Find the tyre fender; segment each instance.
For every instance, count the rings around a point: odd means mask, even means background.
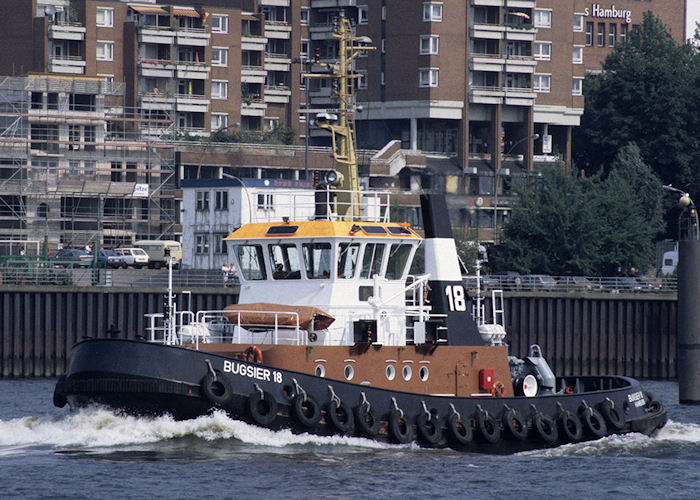
[[[213,372],[209,372],[202,380],[200,384],[202,395],[213,405],[217,407],[223,407],[229,404],[232,398],[232,391],[230,383],[228,381],[218,369]]]
[[[390,435],[397,443],[404,444],[411,442],[414,439],[412,425],[404,415],[403,411],[399,409],[395,409],[390,413],[388,427]]]
[[[381,423],[375,410],[369,403],[363,403],[355,409],[356,426],[360,433],[368,437],[373,437],[378,434]]]
[[[268,392],[263,392],[256,390],[251,393],[249,397],[248,404],[249,411],[252,418],[255,423],[261,426],[268,426],[273,423],[277,415],[278,404],[272,395]]]
[[[326,421],[342,434],[350,433],[354,427],[354,415],[349,405],[344,402],[338,402],[334,400],[331,400],[328,405],[326,412]]]
[[[300,394],[295,397],[292,404],[293,411],[295,416],[300,423],[307,428],[311,428],[317,425],[322,416],[320,407],[316,401],[310,396]]]
[[[437,444],[441,437],[441,426],[438,417],[428,412],[422,411],[417,418],[416,423],[418,434],[423,441],[428,444],[433,446]]]

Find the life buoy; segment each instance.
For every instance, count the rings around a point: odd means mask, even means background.
[[[402,411],[398,409],[393,409],[389,417],[388,429],[391,436],[397,443],[403,444],[411,442],[413,439],[413,433],[412,426],[405,417]]]
[[[559,423],[567,439],[572,442],[577,442],[581,440],[583,436],[583,427],[580,419],[574,414],[568,411],[564,411],[559,418]]]
[[[472,425],[460,417],[457,413],[453,413],[448,419],[447,424],[448,435],[453,441],[460,445],[467,445],[473,441],[473,432]]]
[[[488,442],[494,444],[498,442],[501,438],[501,430],[494,419],[489,415],[487,411],[481,409],[476,412],[476,427],[478,430],[481,437]]]
[[[553,419],[546,415],[540,412],[537,412],[533,420],[533,426],[542,440],[549,444],[555,444],[558,440],[558,429]]]
[[[599,412],[590,407],[585,407],[581,413],[582,422],[586,431],[592,436],[597,439],[604,437],[607,433],[607,427],[605,421]]]
[[[625,422],[624,417],[619,407],[615,406],[614,402],[611,399],[607,398],[601,405],[600,408],[602,414],[605,419],[615,431],[622,431],[625,427]]]
[[[428,412],[422,411],[417,418],[416,425],[419,437],[427,444],[435,446],[438,443],[441,437],[441,428],[438,417]]]
[[[277,415],[278,404],[272,395],[266,391],[262,393],[256,389],[250,394],[248,401],[248,405],[251,416],[255,423],[261,426],[268,426],[273,423]]]
[[[303,426],[310,428],[316,426],[321,419],[322,416],[319,404],[311,397],[300,394],[294,398],[292,406],[295,416]]]
[[[65,392],[65,375],[61,375],[58,379],[54,390],[53,399],[53,403],[56,407],[63,408],[67,404],[67,400]]]
[[[502,417],[503,426],[510,436],[518,440],[523,440],[527,439],[528,433],[528,426],[516,409],[512,408],[507,408]]]
[[[202,380],[200,384],[202,394],[212,405],[219,407],[224,407],[230,403],[232,396],[232,391],[230,383],[228,381],[218,369],[213,372],[208,372],[207,374]]]
[[[244,353],[244,361],[251,362],[261,364],[263,361],[263,356],[261,351],[256,345],[250,345]]]
[[[346,434],[352,431],[354,426],[354,415],[349,405],[344,402],[337,403],[335,400],[331,400],[326,411],[326,420],[342,434]]]
[[[502,397],[505,391],[505,387],[503,383],[499,381],[496,381],[493,386],[492,391],[492,397]]]
[[[357,428],[360,432],[362,434],[368,437],[375,437],[379,431],[381,423],[376,412],[372,406],[365,402],[356,407],[355,413]]]

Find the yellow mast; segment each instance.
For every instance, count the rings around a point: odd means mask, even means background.
[[[363,51],[376,49],[366,45],[367,37],[354,37],[352,26],[349,20],[341,16],[338,21],[338,25],[332,36],[339,41],[339,56],[337,64],[328,64],[329,72],[325,73],[312,73],[304,74],[304,78],[327,78],[337,80],[338,84],[337,95],[339,102],[339,108],[332,113],[338,115],[338,122],[317,123],[317,127],[331,131],[332,137],[332,146],[336,169],[340,175],[340,181],[337,187],[346,192],[339,192],[337,198],[339,205],[346,212],[341,214],[347,219],[357,218],[360,214],[359,197],[359,179],[356,149],[355,122],[354,116],[355,110],[355,82],[360,76],[354,69],[354,60]]]

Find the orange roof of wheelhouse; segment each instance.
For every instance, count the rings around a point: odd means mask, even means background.
[[[389,223],[317,220],[312,221],[276,222],[253,223],[247,224],[236,230],[225,239],[229,240],[240,239],[247,240],[251,239],[280,238],[305,238],[328,237],[360,237],[421,239],[421,236],[411,229],[407,223]],[[292,231],[294,225],[298,227],[293,233],[275,232],[276,230],[285,231],[284,227],[291,228],[287,231]],[[385,228],[385,233],[379,233],[380,229],[371,228]],[[395,228],[396,233],[392,233],[389,228]],[[274,228],[271,233],[269,228]]]

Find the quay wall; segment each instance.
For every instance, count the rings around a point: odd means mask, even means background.
[[[677,300],[675,294],[637,294],[517,293],[504,293],[505,324],[512,354],[521,357],[527,355],[530,344],[539,344],[556,375],[588,375],[619,374],[638,378],[667,379],[676,378],[676,330]],[[86,336],[97,337],[135,338],[146,333],[145,313],[162,312],[164,308],[164,293],[161,288],[35,287],[16,287],[0,286],[0,377],[51,377],[59,375],[66,369],[72,345]],[[237,288],[191,288],[191,310],[207,309],[218,310],[237,300]],[[178,309],[188,308],[190,298],[178,293]],[[487,299],[486,310],[490,311],[490,303]]]

